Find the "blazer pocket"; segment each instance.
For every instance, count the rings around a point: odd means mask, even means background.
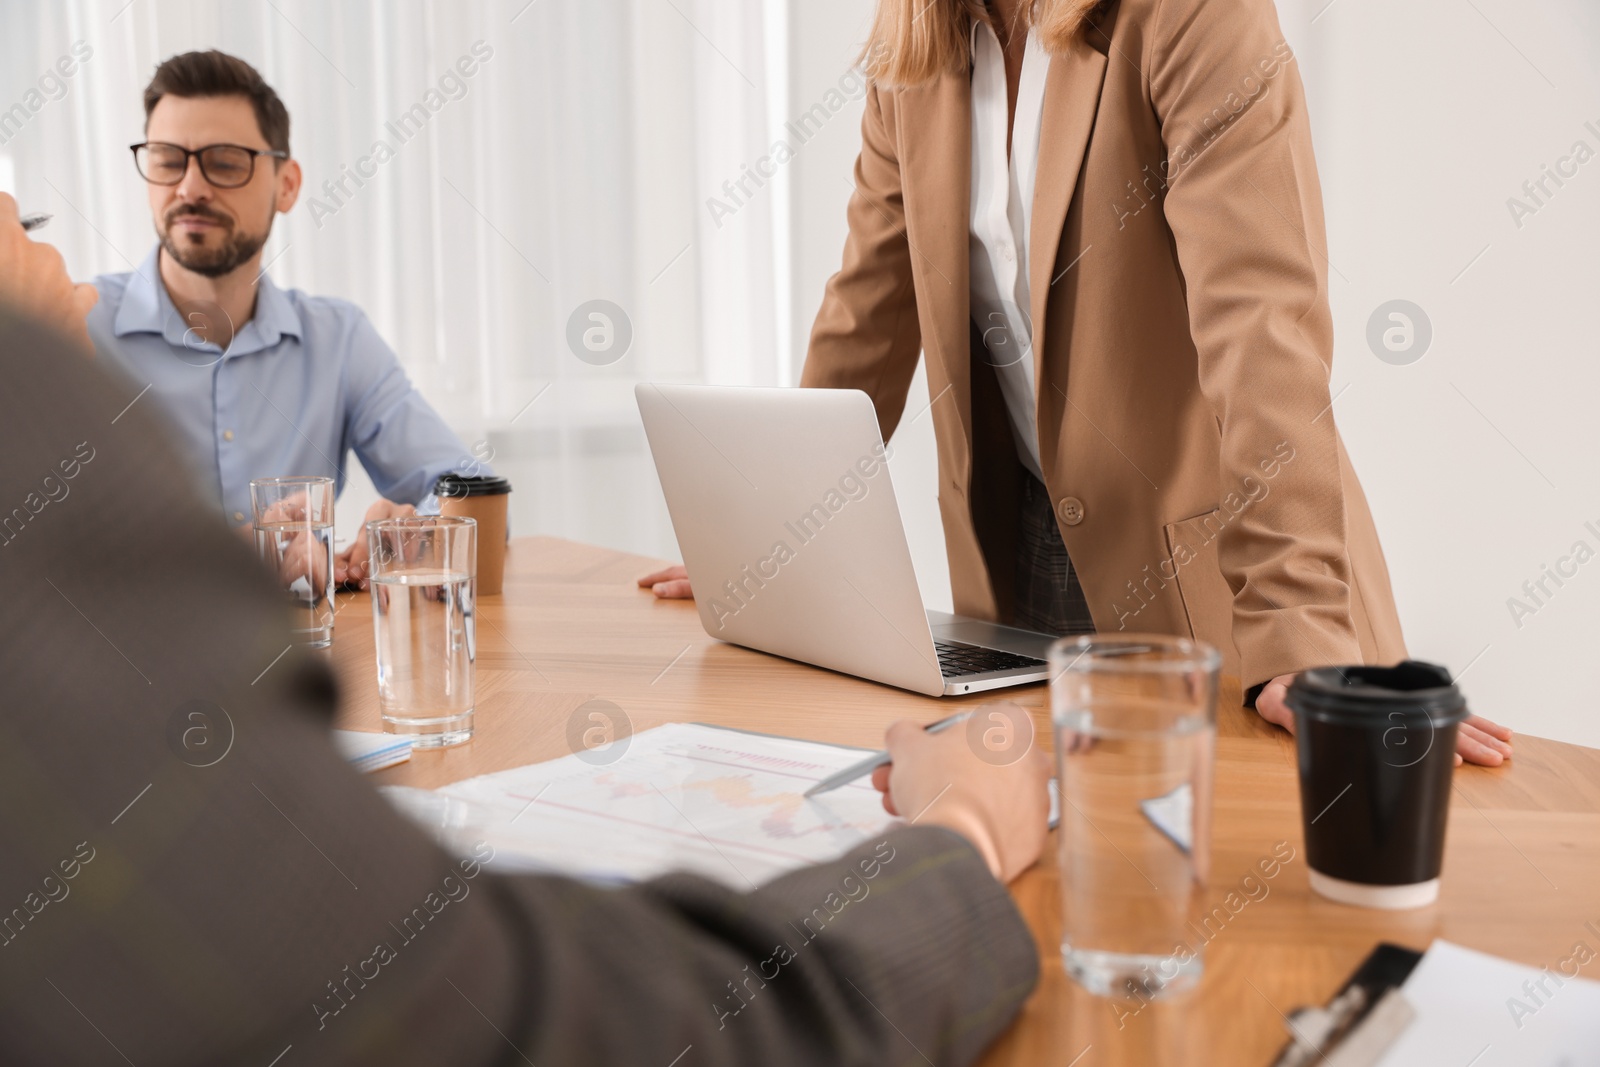
[[[1232,635],[1233,593],[1219,570],[1217,538],[1233,516],[1222,508],[1216,509],[1165,525],[1164,530],[1175,581],[1188,620],[1192,637],[1215,646],[1222,657],[1221,674],[1238,678],[1239,662]]]

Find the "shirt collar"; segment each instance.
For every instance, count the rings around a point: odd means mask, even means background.
[[[160,245],[156,244],[129,279],[113,323],[113,333],[119,337],[134,333],[160,334],[172,346],[204,351],[217,347],[199,341],[190,333],[160,279],[159,266]],[[226,356],[244,355],[274,347],[287,335],[302,338],[303,328],[299,315],[289,297],[263,272],[259,280],[255,312],[251,320],[238,330]]]

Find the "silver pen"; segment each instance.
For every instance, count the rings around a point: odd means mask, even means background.
[[[29,232],[44,227],[54,216],[49,213],[33,213],[21,217],[20,222],[24,231]]]
[[[885,749],[817,782],[802,795],[808,797],[831,790],[870,774],[879,767],[889,764],[892,759]],[[957,713],[929,724],[923,729],[930,734],[939,732],[967,721],[974,713],[969,710]]]

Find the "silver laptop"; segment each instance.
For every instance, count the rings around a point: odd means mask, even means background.
[[[856,390],[712,387],[646,384],[636,386],[636,398],[706,633],[725,641],[932,696],[963,694],[1043,681],[1050,636],[923,608],[872,402]]]

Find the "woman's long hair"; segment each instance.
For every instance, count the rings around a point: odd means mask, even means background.
[[[970,35],[972,23],[990,18],[982,0],[878,0],[873,26],[861,58],[868,78],[890,85],[910,87],[933,79],[943,73],[958,70],[970,62]],[[1062,51],[1102,0],[1032,0],[1021,11],[1027,25],[1038,32],[1047,52]]]

